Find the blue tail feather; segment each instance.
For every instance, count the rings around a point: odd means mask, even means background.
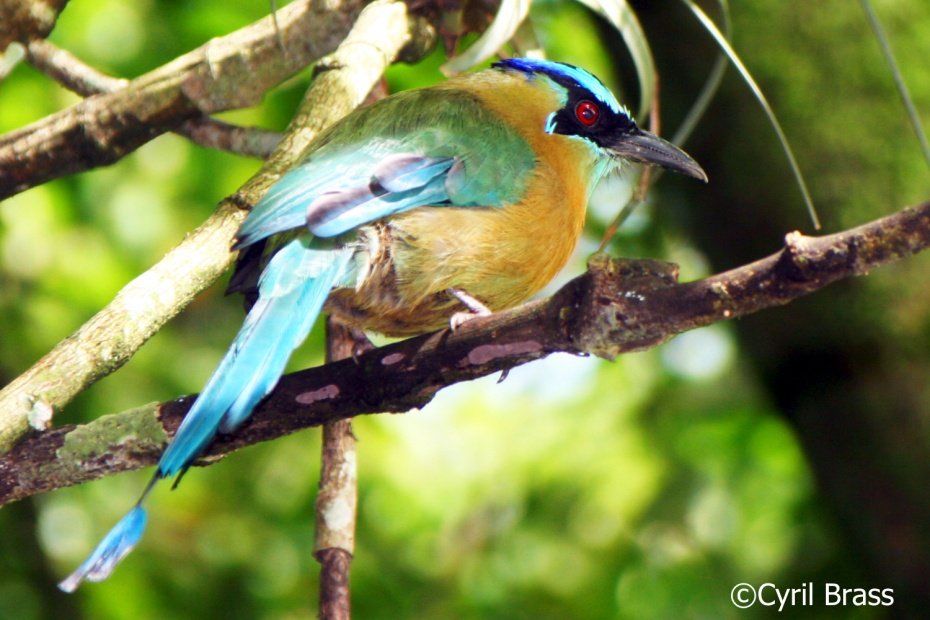
[[[79,568],[59,585],[62,590],[73,592],[83,580],[99,581],[107,578],[120,560],[131,551],[141,537],[146,523],[146,514],[142,504],[153,484],[160,479],[183,474],[219,432],[230,433],[249,417],[253,409],[276,385],[293,350],[303,342],[316,320],[331,289],[351,278],[350,267],[354,249],[338,246],[330,240],[320,241],[307,237],[294,239],[273,256],[259,282],[259,298],[251,310],[234,342],[179,427],[177,433],[160,459],[155,477],[133,509],[117,524]]]
[[[146,524],[147,516],[140,502],[125,516],[116,525],[98,545],[87,559],[70,575],[58,584],[59,588],[66,592],[74,592],[83,580],[94,581],[101,581],[107,578],[121,559],[131,551],[141,538]]]
[[[292,352],[306,338],[334,284],[344,277],[353,249],[326,247],[318,249],[310,247],[307,239],[296,239],[276,253],[263,273],[259,285],[259,297],[231,347],[180,426],[176,435],[159,462],[158,469],[160,477],[169,477],[183,472],[219,432],[231,432],[249,417],[254,406],[274,388]]]

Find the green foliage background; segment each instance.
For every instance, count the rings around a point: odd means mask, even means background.
[[[698,618],[767,617],[773,609],[735,610],[729,591],[738,582],[794,587],[830,581],[853,587],[886,587],[856,544],[812,471],[781,399],[764,376],[767,348],[726,324],[683,335],[660,349],[607,362],[561,355],[515,370],[501,385],[493,378],[447,389],[422,412],[359,418],[360,520],[352,583],[357,618]],[[175,492],[160,487],[152,497],[150,531],[106,584],[88,584],[70,598],[54,589],[137,497],[152,473],[146,470],[48,494],[0,510],[0,616],[12,618],[303,618],[315,615],[317,567],[311,556],[319,432],[311,430],[234,454],[217,465],[191,472]],[[0,203],[0,382],[10,381],[112,299],[124,284],[155,262],[259,166],[255,161],[202,149],[166,134],[114,166],[50,183]],[[796,149],[829,232],[854,225],[928,197],[928,173],[857,2],[749,2],[734,5],[734,44],[773,102]],[[810,228],[770,127],[732,72],[693,143],[685,146],[710,172],[710,187],[667,176],[615,239],[613,253],[678,261],[687,280],[776,251],[783,232]],[[70,3],[50,39],[106,73],[131,78],[268,13],[262,3],[83,0]],[[129,364],[79,397],[58,422],[75,422],[200,390],[244,316],[239,299],[225,298],[218,283],[148,343]],[[795,348],[846,326],[895,337],[887,356],[910,361],[914,381],[925,384],[930,322],[922,292],[927,260],[922,257],[816,295],[846,300],[842,314],[817,301],[798,304],[806,322]],[[680,3],[638,3],[662,73],[664,127],[673,128],[700,87],[713,59],[714,48]],[[544,0],[533,8],[549,57],[587,67],[632,104],[637,91],[618,37],[578,4]],[[917,0],[877,2],[925,122],[930,122],[930,11]],[[25,64],[0,85],[0,132],[10,131],[78,100]],[[268,95],[261,107],[223,115],[233,122],[283,129],[308,83],[307,71]],[[598,193],[586,239],[564,277],[576,275],[628,190],[628,175]],[[438,53],[420,65],[391,69],[391,88],[408,88],[440,80]],[[883,618],[886,610],[820,607],[790,609],[791,617]],[[293,368],[321,363],[320,330],[293,359]],[[713,238],[726,229],[738,240],[723,249]],[[910,413],[925,415],[925,388]]]

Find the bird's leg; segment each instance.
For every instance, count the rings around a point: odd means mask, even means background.
[[[363,330],[353,326],[349,326],[348,329],[353,343],[352,358],[356,360],[362,355],[371,351],[377,348],[369,339]]]
[[[447,292],[468,308],[468,312],[458,312],[453,315],[450,320],[450,326],[453,332],[459,327],[466,322],[477,317],[486,316],[490,316],[493,312],[481,302],[460,288],[454,287],[449,287]]]

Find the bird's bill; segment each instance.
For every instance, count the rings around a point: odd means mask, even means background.
[[[635,127],[634,131],[623,136],[610,146],[610,150],[617,155],[632,162],[658,166],[707,182],[707,176],[699,164],[683,151],[671,143],[649,132]]]

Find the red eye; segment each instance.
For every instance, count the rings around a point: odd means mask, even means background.
[[[584,125],[589,127],[593,125],[597,122],[600,113],[597,105],[590,101],[585,100],[580,102],[576,105],[575,112],[576,118]]]

